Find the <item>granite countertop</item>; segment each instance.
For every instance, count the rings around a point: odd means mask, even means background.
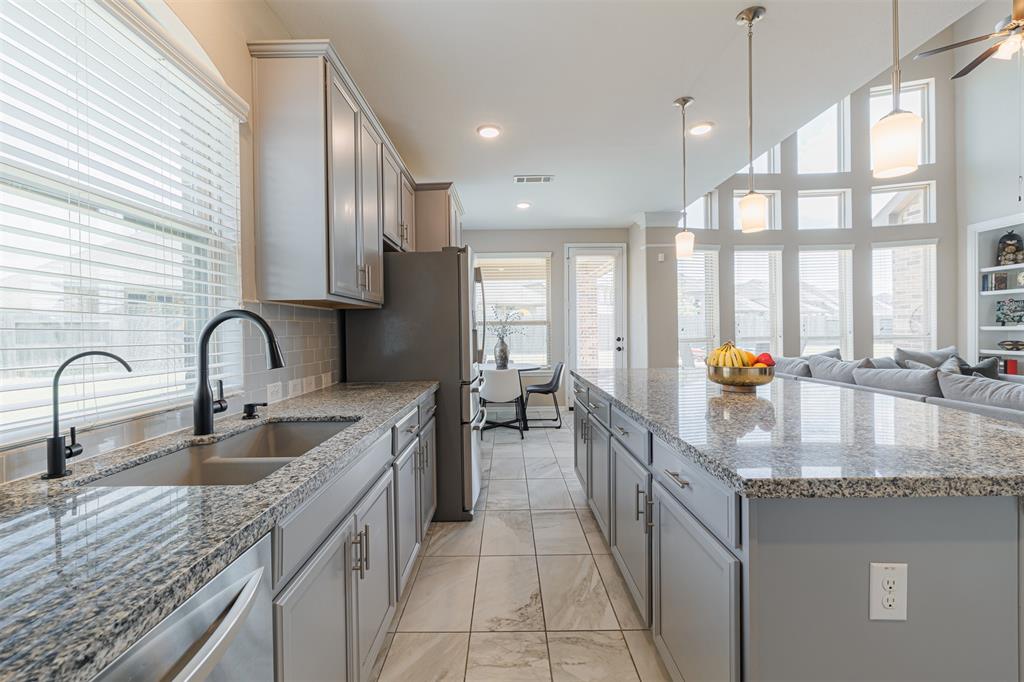
[[[0,486],[0,679],[89,680],[195,592],[337,474],[349,469],[402,412],[437,387],[436,382],[421,382],[341,384],[263,408],[259,420],[243,421],[237,416],[218,419],[214,435],[197,437],[184,430],[91,458],[72,460],[73,475],[52,483],[31,477]],[[321,421],[357,421],[343,431],[256,483],[233,486],[85,487],[97,478],[187,446],[215,441],[270,421]]]
[[[572,375],[649,428],[658,437],[723,482],[749,498],[813,498],[1024,495],[1024,426],[950,408],[844,387],[779,377],[753,394],[724,393],[719,386],[707,380],[703,370],[655,369],[617,370],[577,370]]]

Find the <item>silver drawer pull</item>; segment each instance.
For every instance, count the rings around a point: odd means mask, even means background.
[[[635,484],[635,520],[639,521],[641,513],[640,498],[644,493],[642,493],[639,484]]]
[[[408,433],[413,433],[417,430],[418,426],[418,424],[414,423],[407,426],[404,430]]]
[[[620,426],[615,426],[616,430],[618,431],[620,435],[624,437],[628,435],[629,431],[626,430]]]
[[[351,542],[352,546],[357,548],[357,553],[354,564],[351,570],[360,574],[360,579],[364,578],[365,572],[363,557],[364,552],[363,545],[363,531],[359,531]]]
[[[680,476],[679,472],[676,472],[665,469],[664,472],[681,488],[686,488],[691,486],[690,482]]]
[[[654,502],[653,497],[645,495],[645,516],[646,520],[645,527],[645,533],[648,533],[650,528],[654,528],[653,513],[653,506]]]
[[[593,403],[588,401],[588,405],[591,409],[595,410],[598,409],[599,406]]]
[[[370,572],[370,564],[369,560],[370,552],[370,528],[368,524],[364,524],[364,535],[365,543],[363,551],[363,565],[366,571]]]
[[[436,405],[431,405],[426,414],[428,418],[432,416],[436,411]]]

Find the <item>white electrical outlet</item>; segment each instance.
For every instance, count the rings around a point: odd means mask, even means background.
[[[303,378],[303,392],[309,392],[317,390],[317,378],[314,374],[314,376],[308,376]]]
[[[288,393],[289,397],[299,396],[303,391],[303,383],[301,379],[294,379],[289,381],[288,386]]]
[[[281,382],[275,382],[267,385],[267,403],[274,403],[282,400],[282,386]]]
[[[870,563],[869,608],[869,620],[888,620],[907,621],[908,588],[907,583],[908,565],[904,563]]]

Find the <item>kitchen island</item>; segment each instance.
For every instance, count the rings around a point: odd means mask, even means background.
[[[339,385],[273,404],[256,419],[221,418],[213,435],[195,437],[188,431],[176,432],[94,457],[72,460],[73,475],[53,482],[30,477],[0,487],[0,680],[90,680],[262,538],[274,534],[274,567],[263,580],[274,582],[274,630],[280,638],[281,617],[288,616],[290,625],[303,626],[294,596],[305,580],[321,603],[344,606],[363,585],[374,585],[381,603],[378,615],[374,593],[365,597],[358,625],[364,630],[371,614],[383,623],[394,610],[396,565],[380,561],[342,590],[319,590],[316,581],[306,579],[324,551],[305,562],[316,546],[341,536],[348,521],[332,532],[333,525],[370,496],[387,501],[379,509],[389,528],[377,534],[374,556],[395,557],[395,542],[409,533],[393,526],[395,516],[406,516],[404,505],[422,495],[402,488],[402,471],[391,475],[392,462],[414,462],[417,470],[426,468],[425,448],[416,451],[415,444],[432,434],[435,381]],[[162,485],[115,487],[102,484],[143,464],[155,463],[191,446],[221,442],[276,422],[345,422],[339,432],[260,480],[244,485]],[[354,678],[362,658],[375,656],[374,641],[354,641],[354,625],[330,652],[330,664],[350,665]],[[284,666],[297,665],[291,651],[279,641],[271,657],[278,670],[260,665],[259,679],[298,676]],[[351,578],[349,540],[340,549],[346,560],[325,556]],[[392,453],[392,434],[400,422],[402,438]],[[330,632],[331,623],[321,620],[314,624],[321,632]],[[299,662],[308,673],[318,662],[308,658]],[[259,654],[269,656],[272,642]],[[350,622],[339,617],[342,630]]]
[[[580,370],[573,373],[576,438],[576,469],[592,509],[641,611],[648,615],[660,654],[676,679],[878,679],[1019,679],[1020,511],[1017,497],[1024,492],[1024,430],[1020,426],[934,405],[859,390],[779,377],[753,394],[725,394],[699,370]],[[896,582],[884,581],[895,564]]]

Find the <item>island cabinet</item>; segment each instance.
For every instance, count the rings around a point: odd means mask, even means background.
[[[613,498],[612,505],[611,551],[634,601],[645,621],[650,623],[650,529],[653,523],[652,515],[651,478],[648,470],[620,443],[612,437],[610,444]]]
[[[589,452],[590,489],[588,497],[588,502],[600,529],[606,540],[610,542],[611,536],[611,528],[610,521],[612,517],[611,504],[612,497],[611,482],[611,446],[612,440],[609,432],[600,423],[595,415],[590,414],[588,418],[587,433]]]
[[[359,681],[368,679],[397,603],[395,568],[394,482],[390,471],[384,474],[355,510],[356,545],[358,568],[354,594],[356,619],[355,636]]]

